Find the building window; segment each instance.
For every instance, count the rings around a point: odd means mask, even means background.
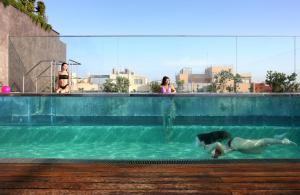
[[[143,80],[141,79],[134,79],[134,84],[137,85],[142,85],[143,84]]]
[[[250,83],[250,80],[248,79],[242,79],[242,83]]]

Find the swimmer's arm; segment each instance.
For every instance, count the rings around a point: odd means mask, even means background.
[[[233,151],[234,150],[230,148],[226,148],[223,150],[225,154]]]
[[[196,138],[196,146],[204,147],[204,150],[206,146],[204,142],[199,140],[196,136],[195,140]]]
[[[219,142],[216,142],[205,146],[205,149],[209,151],[210,152],[215,149],[218,148],[222,150],[222,153],[228,153],[234,150],[223,145]]]
[[[205,149],[209,151],[210,152],[216,148],[218,147],[223,150],[225,149],[223,145],[219,142],[214,142],[216,143],[209,144],[205,146]]]

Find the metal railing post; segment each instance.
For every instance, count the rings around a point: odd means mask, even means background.
[[[294,73],[296,73],[297,67],[297,38],[295,35],[294,40]]]
[[[236,36],[235,39],[235,51],[236,49],[235,56],[235,75],[239,74],[238,73],[238,36]]]
[[[23,73],[23,77],[22,81],[23,79],[22,83],[23,81],[22,86],[22,93],[24,93],[25,83],[25,75]]]
[[[51,88],[50,89],[52,95],[53,89],[53,62],[52,60],[50,66],[50,70],[51,84]]]
[[[38,77],[36,77],[36,93],[38,93]]]

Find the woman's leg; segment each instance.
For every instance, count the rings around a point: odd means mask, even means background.
[[[61,93],[61,90],[63,89],[59,88],[56,90],[56,93]]]
[[[258,147],[261,146],[275,145],[277,144],[292,145],[297,145],[297,144],[293,142],[286,138],[285,138],[281,140],[282,139],[268,138],[263,138],[258,140],[257,139],[256,144]]]

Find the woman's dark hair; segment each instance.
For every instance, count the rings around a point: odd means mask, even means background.
[[[61,71],[63,67],[63,66],[68,63],[64,62],[63,62],[61,66]]]
[[[162,80],[162,81],[161,85],[165,85],[167,80],[170,78],[166,76],[164,76]]]

